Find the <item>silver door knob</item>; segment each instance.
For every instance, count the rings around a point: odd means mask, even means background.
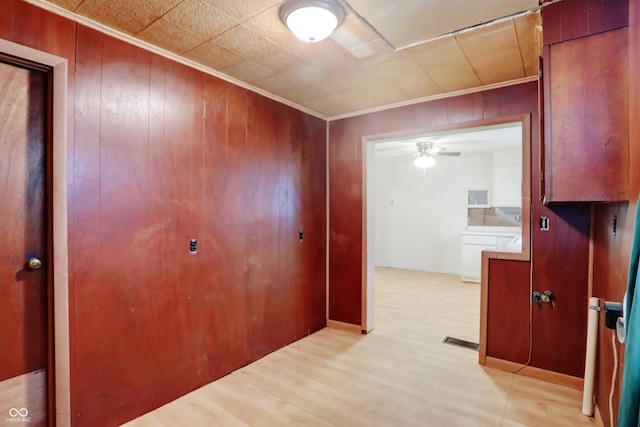
[[[42,266],[42,262],[40,259],[36,258],[31,258],[27,261],[27,265],[29,269],[33,270],[37,270],[41,268]]]

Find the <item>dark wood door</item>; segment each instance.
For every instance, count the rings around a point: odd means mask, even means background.
[[[46,381],[48,357],[47,246],[46,241],[45,164],[47,72],[0,62],[0,349],[0,420],[7,418],[7,422],[34,425],[46,425]]]

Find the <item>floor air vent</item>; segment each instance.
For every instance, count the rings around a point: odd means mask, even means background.
[[[449,344],[478,351],[479,347],[479,344],[459,339],[446,336],[443,342]]]

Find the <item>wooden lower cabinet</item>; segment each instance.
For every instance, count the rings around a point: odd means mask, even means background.
[[[490,259],[489,264],[487,298],[487,332],[486,355],[495,358],[520,363],[526,363],[528,357],[529,339],[529,326],[528,319],[530,294],[529,293],[530,261],[519,261]]]

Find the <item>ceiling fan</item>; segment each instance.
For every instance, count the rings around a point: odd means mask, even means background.
[[[414,156],[415,158],[413,163],[417,167],[425,169],[434,166],[436,162],[434,156],[460,156],[461,152],[455,152],[449,151],[445,148],[437,145],[432,141],[420,141],[416,143],[417,152]]]
[[[432,141],[420,141],[416,143],[417,151],[416,156],[423,155],[427,154],[433,156],[460,156],[462,152],[457,152],[449,151],[444,147],[437,145]]]

